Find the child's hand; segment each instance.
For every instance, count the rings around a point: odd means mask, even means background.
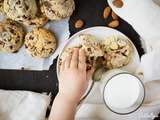
[[[70,99],[68,100],[76,102],[78,103],[80,99],[85,92],[86,88],[87,89],[89,78],[91,75],[91,71],[89,72],[86,71],[86,56],[84,50],[80,50],[77,48],[75,48],[72,55],[68,55],[64,61],[63,61],[60,69],[59,78],[59,95],[64,96],[64,99]]]

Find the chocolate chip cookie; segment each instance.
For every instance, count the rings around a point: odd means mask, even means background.
[[[29,19],[27,20],[35,18],[37,12],[37,8],[36,1],[34,0],[4,0],[4,12],[6,13],[7,17],[13,20],[18,21],[23,21],[25,19]]]
[[[39,0],[37,1],[36,1],[38,9],[36,10],[38,11],[35,17],[36,18],[30,19],[26,19],[22,20],[22,23],[27,26],[41,27],[45,25],[48,21],[48,17],[45,15],[43,11],[42,12],[40,8],[41,6],[41,1]]]
[[[96,67],[97,67],[97,60],[102,57],[104,56],[102,55],[104,55],[102,50],[101,47],[100,43],[97,41],[96,37],[90,34],[82,34],[79,36],[81,43],[81,45],[79,46],[74,46],[76,47],[69,48],[65,50],[61,57],[61,61],[63,61],[66,57],[68,54],[72,54],[72,52],[73,48],[79,48],[85,50],[86,55],[87,59],[86,57],[87,70],[91,70],[91,68]]]
[[[54,35],[49,31],[43,28],[34,28],[31,32],[27,33],[26,37],[25,38],[25,46],[27,53],[29,53],[32,57],[41,58],[46,58],[50,56],[52,54],[53,54],[56,49],[57,43]]]
[[[43,10],[45,14],[50,20],[60,20],[68,17],[71,16],[75,8],[75,5],[74,0],[41,0],[42,4],[41,5],[42,12]]]
[[[127,40],[127,39],[120,36],[114,36],[107,38],[103,43],[103,48],[105,55],[104,54],[105,62],[105,66],[110,69],[118,68],[122,67],[126,65],[130,62],[133,51],[133,48],[129,40]]]
[[[23,44],[24,32],[22,26],[16,22],[12,20],[8,19],[6,21],[2,22],[0,22],[0,50],[8,52],[13,53],[17,52],[22,45]]]

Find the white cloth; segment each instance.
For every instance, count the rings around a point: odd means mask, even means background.
[[[45,120],[46,111],[48,106],[50,103],[50,96],[45,95],[37,93],[24,91],[10,91],[0,90],[0,120]]]
[[[83,104],[80,108],[77,114],[76,119],[77,120],[153,120],[153,118],[157,116],[157,115],[160,110],[160,104],[159,106],[149,107],[143,107],[137,111],[131,114],[127,115],[118,115],[114,113],[113,113],[106,108],[103,104],[92,104],[86,103],[88,104]]]
[[[153,0],[157,2],[153,2],[152,0],[123,0],[124,4],[125,5],[121,8],[116,8],[112,3],[113,0],[108,0],[109,4],[112,8],[114,12],[115,12],[122,18],[132,25],[135,30],[139,33],[143,40],[142,43],[147,53],[141,58],[141,63],[139,67],[136,74],[142,73],[143,82],[145,83],[146,93],[146,97],[143,106],[137,111],[131,114],[125,116],[123,115],[119,115],[115,114],[108,110],[104,104],[103,105],[103,100],[101,94],[101,89],[100,87],[97,83],[88,97],[80,107],[76,115],[76,120],[117,120],[115,119],[122,120],[151,120],[155,117],[157,116],[158,112],[160,112],[160,7],[155,3],[160,3],[160,0]]]

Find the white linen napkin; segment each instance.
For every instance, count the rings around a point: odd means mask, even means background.
[[[46,111],[48,106],[50,103],[50,96],[49,96],[42,94],[32,92],[24,91],[10,91],[0,90],[0,120],[45,120]]]

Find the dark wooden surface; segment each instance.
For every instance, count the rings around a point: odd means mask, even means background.
[[[58,89],[58,85],[56,73],[56,60],[55,60],[49,71],[34,71],[14,70],[0,70],[0,89],[15,90],[28,90],[38,92],[52,92],[54,97],[57,93]],[[83,29],[86,28],[94,26],[106,26],[106,24],[112,19],[110,18],[107,20],[102,19],[102,15],[104,7],[108,4],[103,0],[75,0],[76,4],[76,9],[70,20],[70,29],[71,35],[72,35],[80,30],[75,29],[74,26],[74,22],[78,19],[82,19],[85,21],[85,25]],[[139,36],[133,29],[129,24],[122,20],[120,20],[120,25],[117,29],[129,37],[133,42],[138,50],[140,56],[143,54],[143,50],[140,43]]]

